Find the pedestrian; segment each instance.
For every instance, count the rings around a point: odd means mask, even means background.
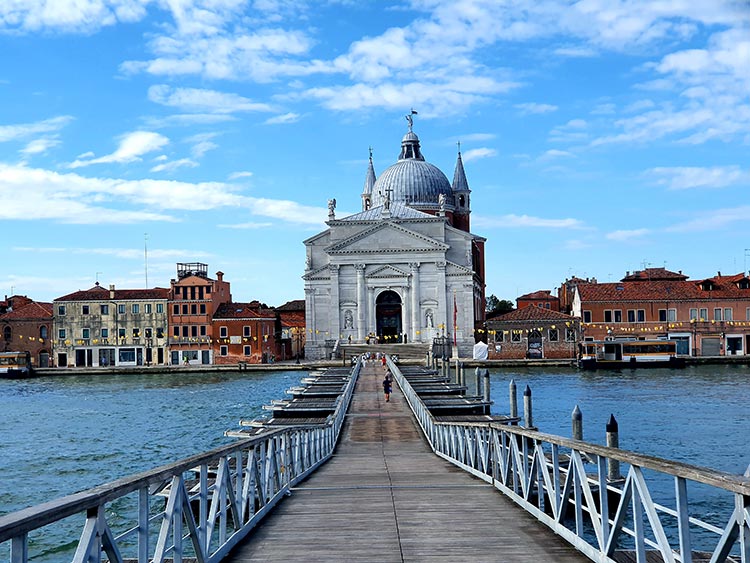
[[[383,390],[386,402],[390,402],[390,395],[392,391],[392,381],[390,377],[390,373],[387,371],[385,377],[382,383],[383,387]]]
[[[383,354],[381,360],[382,365],[385,369],[386,365],[387,358],[386,354]]]

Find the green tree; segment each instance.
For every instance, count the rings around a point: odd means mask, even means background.
[[[493,293],[486,299],[486,313],[495,315],[496,314],[504,314],[514,310],[514,306],[512,302],[508,300],[501,300],[497,298]]]

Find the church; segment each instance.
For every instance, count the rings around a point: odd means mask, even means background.
[[[452,184],[440,169],[424,159],[418,137],[413,131],[413,115],[407,115],[408,131],[402,140],[399,160],[376,177],[371,153],[361,198],[362,212],[339,218],[335,215],[336,199],[328,201],[329,212],[326,230],[304,241],[306,252],[304,279],[307,330],[306,355],[307,359],[327,359],[339,343],[418,343],[431,344],[436,337],[446,337],[459,357],[471,357],[475,330],[484,321],[485,295],[484,238],[470,233],[471,195],[459,149]]]

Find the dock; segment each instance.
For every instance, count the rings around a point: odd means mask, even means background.
[[[364,368],[359,378],[339,443],[332,458],[306,480],[291,490],[291,495],[277,506],[248,539],[232,551],[226,561],[245,563],[264,561],[369,561],[392,562],[415,561],[504,561],[517,563],[551,561],[562,563],[587,561],[585,557],[529,514],[522,511],[493,487],[434,455],[423,437],[397,385],[387,404],[382,392],[383,368],[370,363]]]

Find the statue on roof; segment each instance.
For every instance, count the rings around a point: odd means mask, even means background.
[[[412,108],[409,115],[408,113],[405,117],[408,123],[408,131],[412,133],[413,125],[413,115],[417,115],[419,113]]]
[[[334,219],[335,217],[336,199],[334,198],[328,200],[328,215],[329,219]]]

